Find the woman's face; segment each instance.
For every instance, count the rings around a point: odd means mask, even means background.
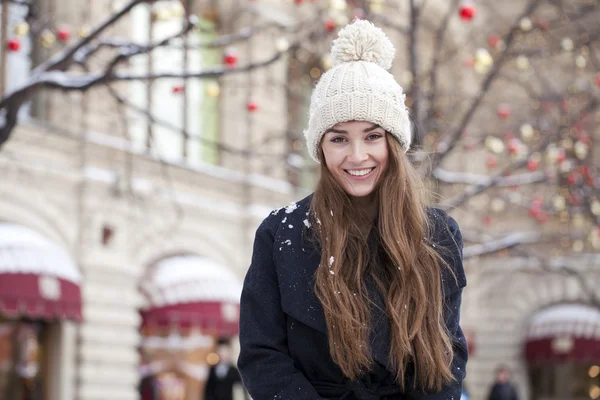
[[[376,124],[363,121],[350,121],[337,124],[324,134],[321,144],[326,166],[336,180],[348,194],[357,197],[364,197],[369,195],[373,192],[388,166],[388,147],[385,130]]]

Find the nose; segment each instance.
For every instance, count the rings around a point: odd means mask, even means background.
[[[348,161],[354,163],[360,163],[367,160],[369,156],[367,150],[364,145],[361,141],[355,141],[350,147],[350,151],[347,157]]]

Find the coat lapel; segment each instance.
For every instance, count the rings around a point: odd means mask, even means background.
[[[310,232],[304,221],[307,217],[308,206],[301,207],[288,214],[281,213],[282,222],[275,238],[274,249],[274,260],[277,266],[282,308],[284,312],[293,318],[315,330],[327,335],[327,330],[323,308],[314,291],[315,275],[321,259],[320,249],[310,239]],[[389,326],[385,314],[373,310],[373,326],[370,338],[374,360],[387,367],[389,356]]]
[[[282,226],[275,242],[274,255],[278,271],[279,284],[281,293],[282,307],[285,313],[314,329],[323,333],[327,332],[323,308],[314,291],[315,274],[319,264],[321,255],[319,250],[310,241],[307,236],[307,228],[300,228],[304,226],[303,222],[289,217]],[[294,229],[297,225],[299,229]]]

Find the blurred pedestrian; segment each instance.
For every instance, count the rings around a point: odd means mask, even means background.
[[[205,400],[233,400],[234,389],[236,384],[242,385],[242,381],[238,371],[233,364],[232,351],[228,342],[221,340],[218,345],[217,349],[217,353],[219,357],[219,362],[210,368],[209,375],[205,390]]]
[[[253,398],[295,400],[318,399],[370,400],[407,398],[432,399],[460,399],[467,358],[466,341],[458,323],[462,289],[466,284],[462,261],[462,238],[457,223],[442,210],[426,207],[421,178],[405,153],[409,150],[412,138],[411,127],[402,89],[389,72],[395,52],[393,45],[382,30],[365,20],[358,20],[341,30],[332,47],[333,67],[323,74],[312,95],[308,128],[305,132],[309,154],[321,164],[319,184],[312,196],[270,214],[257,229],[251,265],[245,280],[241,300],[240,333],[241,351],[238,363],[245,385]]]
[[[518,400],[517,392],[515,388],[510,381],[510,372],[508,368],[504,366],[499,366],[496,371],[496,380],[489,393],[488,400]]]

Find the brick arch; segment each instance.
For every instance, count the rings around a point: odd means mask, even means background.
[[[40,202],[33,202],[28,198],[18,192],[8,192],[0,188],[0,221],[18,224],[31,229],[41,234],[61,247],[71,254],[73,246],[73,233],[74,227],[70,225],[69,220],[67,215],[48,203],[44,204]]]
[[[142,270],[145,271],[152,265],[158,261],[167,257],[175,255],[190,254],[208,258],[225,265],[235,265],[236,260],[230,255],[235,254],[233,246],[228,246],[221,241],[212,239],[205,235],[196,236],[192,239],[185,240],[181,238],[176,238],[172,241],[164,242],[162,246],[149,249],[146,251],[140,249],[141,256],[137,261]]]

